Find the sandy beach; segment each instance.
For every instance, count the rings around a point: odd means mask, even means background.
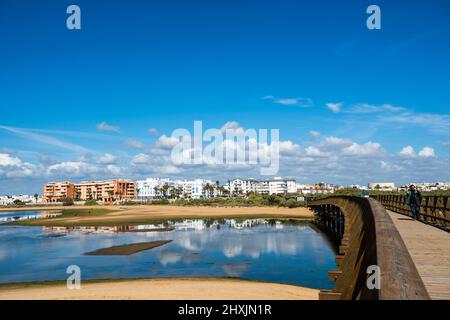
[[[35,220],[26,221],[26,225],[63,226],[89,226],[129,224],[143,224],[165,219],[194,218],[220,217],[275,218],[298,218],[309,219],[313,218],[313,212],[306,208],[263,207],[217,207],[195,206],[155,205],[137,205],[135,206],[101,206],[91,207],[81,206],[61,207],[57,208],[53,207],[48,207],[53,210],[70,209],[81,209],[98,208],[112,210],[99,215],[95,215],[91,216],[87,215]],[[46,210],[46,208],[38,207],[40,208],[28,208],[28,210]]]
[[[87,300],[99,299],[104,300],[125,300],[129,299],[144,300],[217,300],[221,299],[238,300],[251,300],[255,299],[274,300],[317,300],[319,290],[289,285],[232,279],[220,278],[179,278],[175,279],[150,279],[128,280],[114,280],[102,282],[83,282],[80,289],[67,289],[65,283],[53,284],[32,284],[4,285],[0,286],[0,300]]]

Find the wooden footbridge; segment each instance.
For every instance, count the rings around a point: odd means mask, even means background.
[[[421,222],[409,218],[407,207],[402,197],[381,196],[376,198],[344,197],[331,197],[310,202],[309,207],[316,212],[316,225],[332,233],[339,245],[339,249],[336,258],[337,269],[329,271],[329,277],[336,282],[334,290],[322,290],[319,295],[320,299],[348,299],[411,300],[450,299],[450,234],[448,230],[450,219],[450,200],[444,197],[426,198],[421,208]],[[372,279],[379,273],[379,286],[373,287]]]

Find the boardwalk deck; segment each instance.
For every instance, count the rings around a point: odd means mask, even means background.
[[[400,234],[415,264],[429,294],[432,299],[443,299],[450,300],[450,234],[437,228],[413,220],[404,215],[388,211],[388,212]]]

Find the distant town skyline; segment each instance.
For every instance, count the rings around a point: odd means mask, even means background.
[[[450,2],[441,0],[423,1],[377,1],[382,13],[382,30],[368,30],[365,25],[367,4],[357,0],[341,1],[269,1],[244,3],[240,1],[166,1],[162,2],[116,1],[107,5],[97,1],[76,1],[82,12],[82,30],[67,30],[66,25],[66,4],[51,1],[29,2],[19,0],[0,4],[0,35],[4,49],[0,51],[0,104],[2,112],[0,123],[0,194],[33,194],[42,190],[42,185],[49,181],[108,179],[124,178],[136,180],[152,177],[179,179],[194,177],[223,181],[239,176],[261,178],[258,165],[174,165],[169,157],[175,142],[171,134],[177,127],[192,130],[194,121],[202,120],[205,128],[229,129],[239,132],[249,129],[280,129],[280,169],[277,176],[292,177],[303,183],[325,182],[342,185],[357,184],[364,185],[379,181],[396,183],[450,181],[450,42]]]

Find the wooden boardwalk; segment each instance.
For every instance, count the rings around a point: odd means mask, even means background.
[[[437,228],[414,220],[406,216],[387,210],[400,234],[415,264],[429,294],[432,299],[443,299],[450,300],[450,234]]]

